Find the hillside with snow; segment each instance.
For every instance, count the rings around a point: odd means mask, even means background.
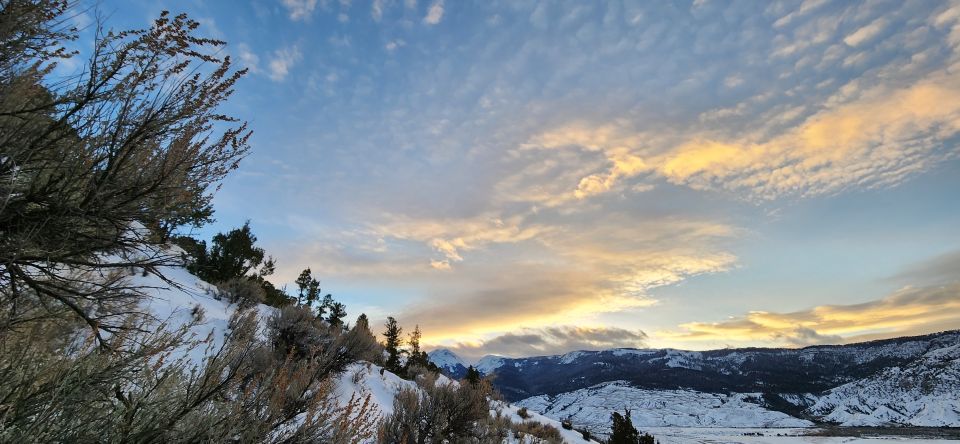
[[[165,280],[153,274],[131,273],[127,279],[129,285],[143,288],[146,295],[141,308],[153,318],[151,327],[174,329],[191,323],[199,312],[201,320],[190,328],[190,333],[196,338],[210,338],[210,348],[214,349],[223,343],[225,335],[229,333],[231,316],[237,311],[238,306],[216,298],[217,288],[190,273],[183,267],[165,267],[162,271]],[[365,413],[380,420],[394,413],[394,398],[403,389],[421,390],[415,382],[404,379],[372,363],[360,361],[352,364],[334,379],[333,395],[339,406],[346,406],[354,399],[369,399],[369,410]],[[556,428],[565,443],[587,443],[579,432],[563,429],[557,420],[532,412],[524,419],[517,414],[519,407],[498,401],[491,401],[490,417],[503,418],[515,424],[531,423],[545,425]],[[447,372],[466,371],[462,360],[454,354],[433,353],[431,358],[445,363],[442,367]],[[254,307],[263,330],[267,320],[277,312],[276,308],[260,304]],[[181,356],[196,364],[202,363],[204,359],[204,347],[183,350]],[[503,438],[502,443],[530,443],[539,442],[529,437],[511,435]],[[460,384],[454,380],[440,375],[437,384]],[[178,254],[183,252],[176,247],[170,247],[167,253]],[[365,442],[374,443],[377,439],[371,438]]]
[[[762,428],[811,427],[813,423],[762,407],[759,394],[715,394],[686,390],[647,390],[635,388],[622,381],[616,381],[553,396],[541,395],[522,400],[517,404],[554,418],[571,419],[574,424],[601,436],[608,432],[610,412],[631,410],[633,424],[642,429],[652,427],[745,427]]]
[[[845,426],[909,426],[960,427],[960,331],[948,331],[943,333],[838,346],[816,346],[799,349],[749,348],[698,352],[670,349],[621,349],[573,352],[562,355],[521,358],[486,357],[476,367],[486,374],[494,375],[495,386],[509,399],[556,419],[570,418],[599,433],[613,410],[632,409],[637,423],[647,427],[802,427],[817,424],[835,424]]]

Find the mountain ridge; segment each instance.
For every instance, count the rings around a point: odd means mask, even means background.
[[[960,389],[960,329],[940,332],[838,345],[816,345],[799,348],[753,347],[702,351],[622,348],[594,351],[583,350],[554,355],[489,360],[480,372],[494,376],[494,384],[506,398],[559,419],[571,416],[592,422],[618,408],[645,408],[651,399],[660,399],[661,404],[669,405],[671,399],[699,399],[698,403],[725,405],[755,404],[766,411],[784,414],[796,420],[852,426],[875,426],[880,425],[960,427],[960,402],[953,400]],[[746,426],[764,426],[778,416],[761,412],[738,419],[735,415],[727,416],[732,422]],[[696,418],[680,421],[686,424],[710,424],[716,412],[694,409],[683,414]],[[682,415],[672,419],[650,419],[646,426],[678,425]],[[606,406],[603,413],[572,409],[576,405]]]

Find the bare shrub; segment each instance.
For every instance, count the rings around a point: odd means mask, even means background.
[[[119,346],[110,352],[96,346],[95,338],[78,324],[65,325],[43,320],[0,334],[0,413],[0,442],[315,442],[354,443],[374,435],[377,424],[369,398],[355,398],[340,406],[332,391],[332,379],[325,377],[327,364],[311,360],[274,362],[271,357],[267,366],[259,359],[269,347],[258,340],[256,314],[244,311],[231,318],[229,333],[218,346],[212,335],[197,342],[187,334],[191,324],[177,328],[161,325],[154,332],[134,333],[133,329],[112,341]],[[188,360],[186,352],[199,347],[205,348],[203,363],[198,365]]]
[[[219,300],[226,300],[231,303],[235,303],[241,308],[250,308],[263,303],[265,299],[265,292],[260,284],[246,277],[237,277],[217,285],[217,294],[215,297]]]
[[[443,384],[428,379],[423,382],[419,389],[406,388],[400,391],[394,401],[394,413],[386,418],[380,428],[379,437],[382,442],[442,442],[474,437],[484,434],[480,421],[488,417],[488,400],[481,391],[469,385]]]
[[[522,423],[514,425],[514,430],[517,432],[518,438],[526,435],[537,439],[537,442],[556,443],[558,444],[563,443],[563,439],[558,429],[549,425],[531,421],[527,421]]]

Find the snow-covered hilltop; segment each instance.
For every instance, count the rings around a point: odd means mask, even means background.
[[[466,374],[467,368],[467,364],[460,357],[450,350],[444,349],[438,349],[430,352],[428,354],[430,361],[436,365],[447,375],[456,378],[462,377]]]
[[[507,398],[557,419],[570,419],[600,434],[612,411],[630,408],[636,416],[635,422],[648,427],[676,426],[709,427],[798,427],[822,422],[850,426],[872,426],[883,425],[960,427],[960,330],[934,334],[838,346],[816,346],[799,349],[753,348],[696,352],[671,349],[617,349],[601,351],[578,351],[561,355],[524,358],[486,357],[477,368],[484,374],[496,374],[495,385]]]

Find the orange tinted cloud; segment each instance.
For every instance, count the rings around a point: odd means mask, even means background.
[[[955,283],[950,285],[918,288],[907,288],[881,299],[860,304],[819,306],[806,310],[788,313],[775,313],[763,311],[750,312],[743,316],[719,322],[693,322],[680,325],[679,331],[661,331],[652,335],[660,340],[678,344],[712,343],[743,344],[808,345],[819,342],[843,343],[875,338],[928,333],[942,330],[960,328],[960,284]]]

